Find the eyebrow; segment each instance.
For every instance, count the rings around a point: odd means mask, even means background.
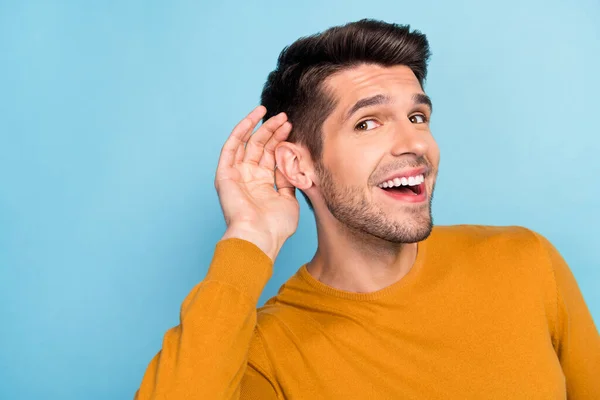
[[[391,103],[391,98],[388,96],[382,94],[378,94],[373,96],[364,98],[357,101],[348,112],[344,118],[343,123],[349,120],[352,116],[354,114],[361,109],[367,107],[378,105],[387,104]]]
[[[433,111],[432,102],[429,96],[426,95],[422,93],[417,93],[412,96],[413,101],[415,105],[423,104],[424,105],[428,106],[430,113]]]
[[[343,123],[350,119],[356,112],[363,108],[369,107],[377,105],[390,104],[392,101],[390,97],[382,94],[372,96],[368,97],[358,100],[350,109],[344,118]],[[417,93],[412,96],[412,99],[415,105],[422,104],[428,106],[432,113],[432,102],[429,96],[421,93]]]

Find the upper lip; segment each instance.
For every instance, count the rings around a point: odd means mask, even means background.
[[[394,174],[389,176],[380,182],[379,184],[381,184],[388,181],[393,180],[396,178],[407,178],[413,176],[417,176],[423,174],[425,178],[428,174],[429,170],[427,167],[420,167],[422,168],[417,168],[403,171],[394,173]]]

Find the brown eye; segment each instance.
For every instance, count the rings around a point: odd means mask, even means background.
[[[358,123],[355,128],[357,130],[367,131],[375,128],[375,121],[373,120],[366,120]]]
[[[411,116],[410,115],[409,119],[412,123],[417,124],[421,124],[427,122],[427,118],[422,114],[416,114]]]

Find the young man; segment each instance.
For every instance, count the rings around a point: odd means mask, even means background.
[[[440,158],[439,150],[429,128],[432,103],[422,89],[430,50],[425,36],[404,26],[364,20],[301,39],[284,49],[262,92],[262,104],[237,125],[222,149],[215,182],[228,229],[218,244],[206,278],[189,294],[181,308],[181,324],[166,333],[161,352],[150,362],[136,399],[560,399],[600,399],[600,337],[568,266],[549,242],[539,234],[520,227],[456,226],[432,227],[431,204]],[[257,311],[257,301],[272,272],[272,265],[282,245],[295,231],[300,216],[294,188],[300,189],[313,208],[318,232],[318,247],[313,259],[288,280],[278,294]],[[252,134],[261,117],[265,123]]]

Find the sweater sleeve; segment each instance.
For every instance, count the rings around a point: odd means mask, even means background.
[[[547,254],[555,275],[557,302],[557,320],[556,333],[558,337],[558,347],[557,352],[566,380],[568,398],[571,400],[600,399],[600,338],[598,331],[573,274],[561,255],[549,241],[541,235],[537,234]]]
[[[182,304],[179,325],[167,331],[163,338],[162,348],[148,366],[139,389],[135,395],[135,400],[222,399],[277,399],[275,391],[267,377],[261,374],[248,364],[249,347],[256,327],[257,315],[256,308],[259,297],[272,273],[272,260],[252,243],[239,239],[226,239],[217,244],[214,256],[205,279],[190,292]]]

